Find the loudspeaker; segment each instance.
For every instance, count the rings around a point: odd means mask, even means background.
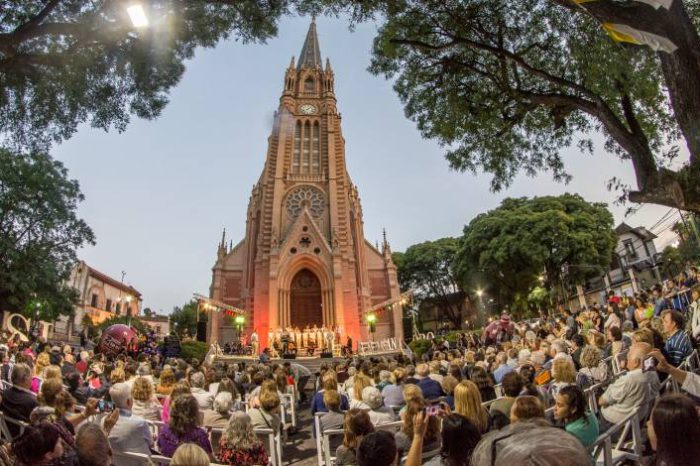
[[[296,353],[292,353],[288,352],[283,355],[283,359],[296,359]]]
[[[207,322],[200,321],[198,322],[197,323],[197,333],[196,337],[197,341],[202,342],[206,342],[207,324]]]
[[[328,351],[325,351],[320,354],[321,359],[322,358],[331,358],[333,357],[332,352]]]

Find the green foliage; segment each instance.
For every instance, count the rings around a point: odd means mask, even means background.
[[[95,328],[96,335],[100,335],[102,331],[109,327],[113,325],[120,324],[129,325],[129,318],[126,316],[121,316],[115,315],[99,323]],[[145,335],[149,330],[148,326],[142,322],[136,317],[131,317],[130,321],[130,325],[137,330],[140,335]]]
[[[138,30],[132,26],[126,11],[129,2],[69,0],[55,1],[35,0],[8,0],[3,3],[3,13],[0,19],[0,68],[0,133],[19,147],[45,147],[70,137],[81,123],[88,122],[95,128],[124,130],[132,115],[148,119],[157,117],[168,102],[168,91],[179,82],[185,69],[184,61],[192,58],[197,47],[213,47],[222,39],[232,37],[244,42],[265,40],[276,35],[279,16],[289,13],[288,2],[271,0],[246,0],[231,2],[216,0],[183,1],[175,0],[151,0],[144,3],[150,26]]]
[[[565,181],[570,178],[564,167],[561,150],[576,144],[585,153],[593,152],[593,143],[584,136],[600,130],[606,138],[605,148],[623,157],[635,159],[635,171],[643,164],[655,165],[653,154],[673,156],[673,149],[664,155],[664,144],[674,142],[680,134],[669,109],[656,56],[647,48],[622,47],[611,40],[594,19],[561,6],[550,0],[469,0],[463,1],[425,0],[406,0],[381,9],[385,20],[374,42],[371,72],[394,79],[394,88],[405,106],[405,111],[425,137],[436,139],[449,149],[446,156],[453,169],[477,173],[480,169],[493,175],[491,186],[495,191],[507,187],[520,171],[530,175],[546,170],[557,180]],[[629,128],[639,124],[639,131],[633,135]]]
[[[430,349],[432,345],[432,340],[412,340],[408,345],[412,352],[418,357],[420,357]]]
[[[394,253],[393,258],[397,267],[398,277],[401,288],[403,291],[413,288],[424,291],[424,295],[417,298],[418,300],[429,299],[431,304],[439,307],[455,327],[459,328],[461,324],[460,313],[464,306],[463,299],[454,299],[455,294],[463,295],[460,284],[455,275],[453,263],[460,244],[457,239],[448,237],[432,241],[428,241],[410,246],[405,253]]]
[[[196,335],[197,325],[198,314],[200,319],[206,319],[206,315],[198,312],[198,302],[194,299],[181,307],[176,306],[170,316],[171,328],[179,335],[183,335],[186,329],[190,336]]]
[[[180,357],[186,360],[196,359],[202,361],[206,355],[209,349],[208,345],[204,342],[194,341],[188,341],[181,344],[181,348]]]
[[[500,207],[474,218],[465,229],[458,255],[457,270],[464,282],[484,281],[488,286],[489,293],[498,297],[505,303],[513,303],[513,310],[527,310],[527,297],[543,278],[546,288],[564,290],[570,285],[579,283],[608,269],[617,239],[613,229],[613,217],[604,204],[587,202],[577,195],[566,194],[561,196],[548,196],[531,198],[505,199]]]
[[[54,321],[59,315],[71,313],[78,294],[65,283],[76,260],[76,249],[95,242],[93,233],[84,221],[77,216],[77,206],[83,199],[77,181],[68,179],[67,170],[60,162],[52,160],[50,156],[41,152],[15,153],[0,148],[0,310],[23,310],[31,317],[36,302],[41,304],[41,318],[47,321]]]

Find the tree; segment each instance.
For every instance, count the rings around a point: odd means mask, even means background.
[[[662,251],[661,261],[662,265],[661,268],[664,274],[668,277],[672,277],[684,270],[684,260],[682,259],[678,247],[668,246]]]
[[[455,170],[476,172],[479,168],[492,174],[492,190],[505,188],[521,170],[530,175],[549,169],[558,182],[570,179],[560,155],[561,149],[577,144],[582,151],[591,152],[594,144],[586,135],[599,130],[605,137],[605,149],[631,162],[636,176],[637,191],[629,192],[630,201],[647,202],[700,211],[700,157],[696,150],[692,133],[700,115],[689,109],[694,121],[689,125],[675,104],[675,119],[664,89],[659,84],[664,78],[656,56],[649,48],[627,48],[611,41],[594,18],[585,14],[573,16],[570,9],[553,0],[468,0],[462,1],[408,0],[377,7],[386,19],[375,40],[370,71],[395,79],[394,88],[405,105],[406,115],[415,121],[424,137],[433,138],[449,148],[446,157]],[[676,119],[680,122],[692,156],[686,165],[674,172],[667,166],[678,154],[676,143],[681,134]],[[699,87],[692,84],[700,77],[694,75],[683,88],[691,93],[683,98],[696,100]],[[617,3],[620,9],[638,2],[613,2],[604,0],[584,5]],[[610,186],[621,186],[614,177]]]
[[[448,237],[433,241],[429,241],[410,246],[404,253],[394,253],[393,258],[397,267],[399,281],[402,290],[417,288],[422,300],[427,300],[433,305],[437,306],[456,328],[461,328],[461,316],[464,310],[465,294],[461,288],[454,272],[453,263],[459,246],[458,239]],[[459,298],[455,299],[456,294]]]
[[[541,284],[550,289],[557,289],[562,297],[570,286],[600,274],[600,270],[607,270],[612,260],[612,255],[617,239],[613,229],[613,217],[604,204],[587,202],[577,195],[566,194],[561,196],[509,199],[505,199],[498,208],[477,216],[465,227],[456,263],[456,271],[464,284],[482,279],[481,286],[487,286],[501,302],[512,303],[511,310],[526,310],[529,296],[533,289]]]
[[[198,309],[198,301],[193,299],[181,307],[176,306],[170,316],[170,320],[174,330],[181,336],[186,330],[190,336],[196,335],[198,318],[203,319],[207,317],[203,314],[200,316]]]
[[[85,222],[77,216],[77,206],[83,199],[77,181],[68,179],[66,169],[60,162],[52,160],[47,154],[38,152],[24,153],[14,153],[0,148],[0,310],[21,310],[27,308],[31,316],[36,303],[40,303],[41,319],[52,321],[62,314],[69,314],[78,295],[66,282],[76,258],[76,250],[87,244],[94,244],[94,234]]]
[[[133,28],[126,10],[133,2],[98,0],[87,2],[83,0],[9,0],[4,2],[0,26],[0,132],[4,139],[19,147],[46,149],[51,143],[68,139],[81,123],[89,121],[93,127],[124,131],[132,115],[148,119],[157,117],[168,102],[167,92],[180,80],[185,68],[183,62],[193,56],[197,47],[213,47],[221,39],[231,36],[243,41],[262,41],[276,34],[278,17],[290,11],[286,0],[151,0],[143,3],[150,25],[145,28]]]

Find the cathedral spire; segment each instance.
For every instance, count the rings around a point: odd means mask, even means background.
[[[297,65],[297,69],[299,70],[303,67],[312,68],[320,68],[322,64],[318,39],[316,29],[315,17],[314,17],[309,27],[299,58]]]

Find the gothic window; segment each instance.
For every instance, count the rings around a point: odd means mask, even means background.
[[[310,124],[308,121],[304,124],[303,139],[302,160],[301,173],[309,173],[310,143]]]
[[[320,173],[320,141],[319,134],[320,130],[318,121],[313,124],[312,147],[311,170],[312,173],[316,174]]]
[[[295,130],[293,151],[292,168],[292,173],[299,173],[300,169],[301,145],[302,144],[301,140],[302,136],[301,135],[302,129],[301,122],[297,121]]]
[[[307,92],[314,92],[315,89],[314,82],[313,78],[310,77],[306,79],[304,83],[304,91]]]
[[[288,194],[286,202],[286,207],[288,215],[293,219],[299,216],[305,206],[314,218],[320,218],[325,210],[326,202],[324,193],[315,187],[309,186],[301,186],[294,189]]]

